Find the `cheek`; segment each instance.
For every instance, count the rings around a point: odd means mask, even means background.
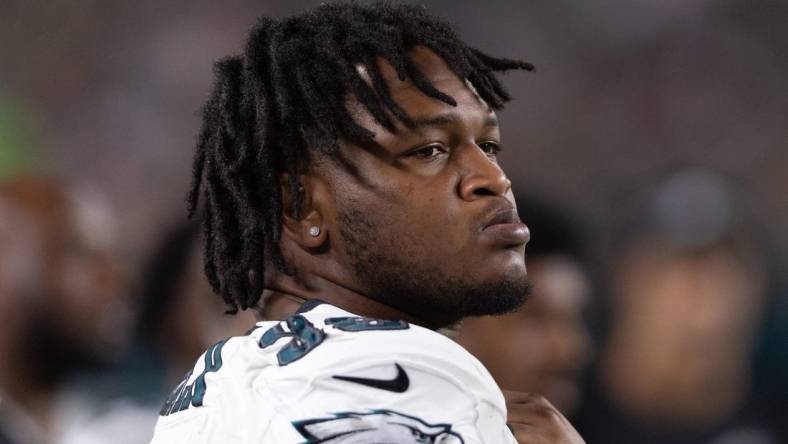
[[[430,195],[404,203],[402,210],[402,225],[408,229],[408,233],[412,233],[414,243],[424,244],[432,255],[442,252],[448,255],[454,255],[468,246],[470,233],[467,220],[463,215],[458,203],[449,193],[442,194],[432,193]]]
[[[400,249],[405,248],[426,253],[433,257],[441,252],[448,254],[455,252],[467,243],[467,229],[456,205],[448,192],[439,193],[433,190],[420,189],[417,185],[411,183],[396,193],[392,191],[369,201],[364,203],[364,212],[372,218],[379,238],[387,239],[387,243]]]

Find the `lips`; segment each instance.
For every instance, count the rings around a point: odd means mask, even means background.
[[[512,209],[507,209],[503,210],[500,210],[492,215],[492,216],[485,224],[482,229],[486,229],[493,225],[510,224],[522,224],[522,223],[517,214],[516,210]]]
[[[507,247],[524,245],[530,240],[530,233],[527,226],[521,222],[515,209],[510,207],[493,212],[483,225],[481,231],[482,236],[492,244]]]

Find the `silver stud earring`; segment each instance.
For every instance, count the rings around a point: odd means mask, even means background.
[[[309,229],[309,234],[313,237],[318,237],[321,231],[319,227],[317,226],[311,226]]]

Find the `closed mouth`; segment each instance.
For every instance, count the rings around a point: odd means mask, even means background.
[[[493,214],[491,218],[483,225],[482,230],[483,230],[495,225],[512,224],[523,224],[519,217],[516,210],[512,208],[507,208],[507,209],[499,211]]]

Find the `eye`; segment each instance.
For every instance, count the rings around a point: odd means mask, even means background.
[[[499,143],[491,141],[479,142],[478,145],[488,156],[494,157],[503,149]]]
[[[420,148],[416,149],[408,154],[409,157],[414,157],[419,159],[430,160],[436,158],[442,154],[446,152],[445,148],[438,144],[433,144]]]

